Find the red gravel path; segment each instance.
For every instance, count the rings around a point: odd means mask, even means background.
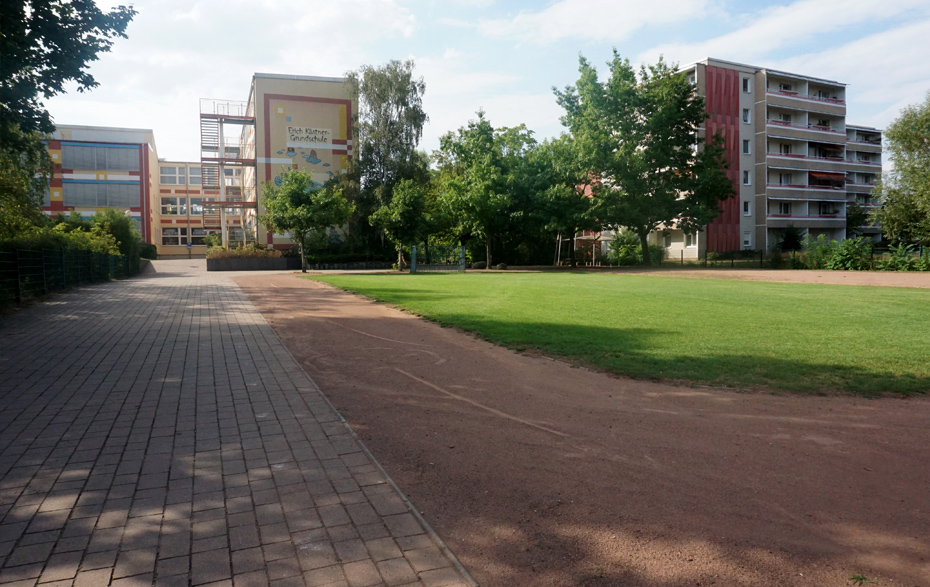
[[[883,585],[930,586],[930,400],[866,399],[735,393],[716,389],[680,387],[608,376],[541,357],[521,355],[321,284],[287,275],[247,275],[235,279],[383,465],[480,583],[485,586],[640,585],[675,587],[687,585],[844,585],[857,572]]]

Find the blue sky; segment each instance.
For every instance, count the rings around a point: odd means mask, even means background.
[[[579,53],[603,70],[613,48],[636,63],[655,61],[660,56],[683,65],[708,56],[846,82],[848,122],[883,128],[896,117],[903,106],[922,101],[930,88],[930,5],[927,0],[816,0],[739,2],[727,0],[559,0],[551,2],[476,0],[341,0],[334,2],[259,0],[144,0],[134,3],[139,13],[128,29],[129,39],[120,41],[90,69],[101,85],[90,93],[70,92],[47,102],[57,123],[154,129],[159,157],[175,160],[198,160],[198,98],[247,99],[252,72],[339,76],[364,64],[380,64],[392,59],[414,59],[426,84],[425,107],[430,118],[420,147],[432,152],[442,134],[466,124],[481,107],[495,126],[527,125],[541,139],[562,133],[552,89],[575,82]]]

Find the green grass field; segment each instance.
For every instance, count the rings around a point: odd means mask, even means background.
[[[930,290],[734,281],[612,274],[559,273],[339,275],[312,278],[383,301],[444,324],[458,326],[491,341],[519,350],[530,349],[577,359],[595,367],[639,378],[673,379],[745,388],[765,387],[809,393],[844,391],[870,396],[887,392],[908,395],[930,391]]]

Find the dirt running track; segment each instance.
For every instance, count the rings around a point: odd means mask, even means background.
[[[926,400],[793,397],[680,387],[611,377],[541,357],[521,355],[321,284],[287,275],[254,275],[235,278],[309,373],[482,586],[529,586],[844,585],[858,572],[882,585],[930,586],[930,402]]]

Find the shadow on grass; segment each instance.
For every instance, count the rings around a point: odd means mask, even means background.
[[[802,360],[783,358],[769,348],[767,354],[736,354],[702,350],[701,334],[695,333],[693,350],[670,348],[665,339],[672,337],[681,338],[684,333],[667,329],[629,328],[532,321],[515,321],[505,316],[497,318],[466,313],[427,310],[415,313],[444,326],[458,328],[517,351],[536,351],[560,356],[585,365],[611,373],[652,380],[671,380],[740,388],[762,388],[814,394],[849,393],[870,397],[892,394],[907,396],[927,394],[930,389],[930,378],[911,373],[898,373],[856,365],[831,363],[826,360],[832,357],[828,348],[818,357]],[[391,304],[403,309],[420,306],[424,301],[470,299],[467,295],[450,296],[447,292],[423,287],[393,287],[386,283],[374,287],[366,285],[362,294],[374,300]],[[731,335],[723,324],[715,335],[723,337]],[[355,292],[351,288],[343,287],[344,291]]]

